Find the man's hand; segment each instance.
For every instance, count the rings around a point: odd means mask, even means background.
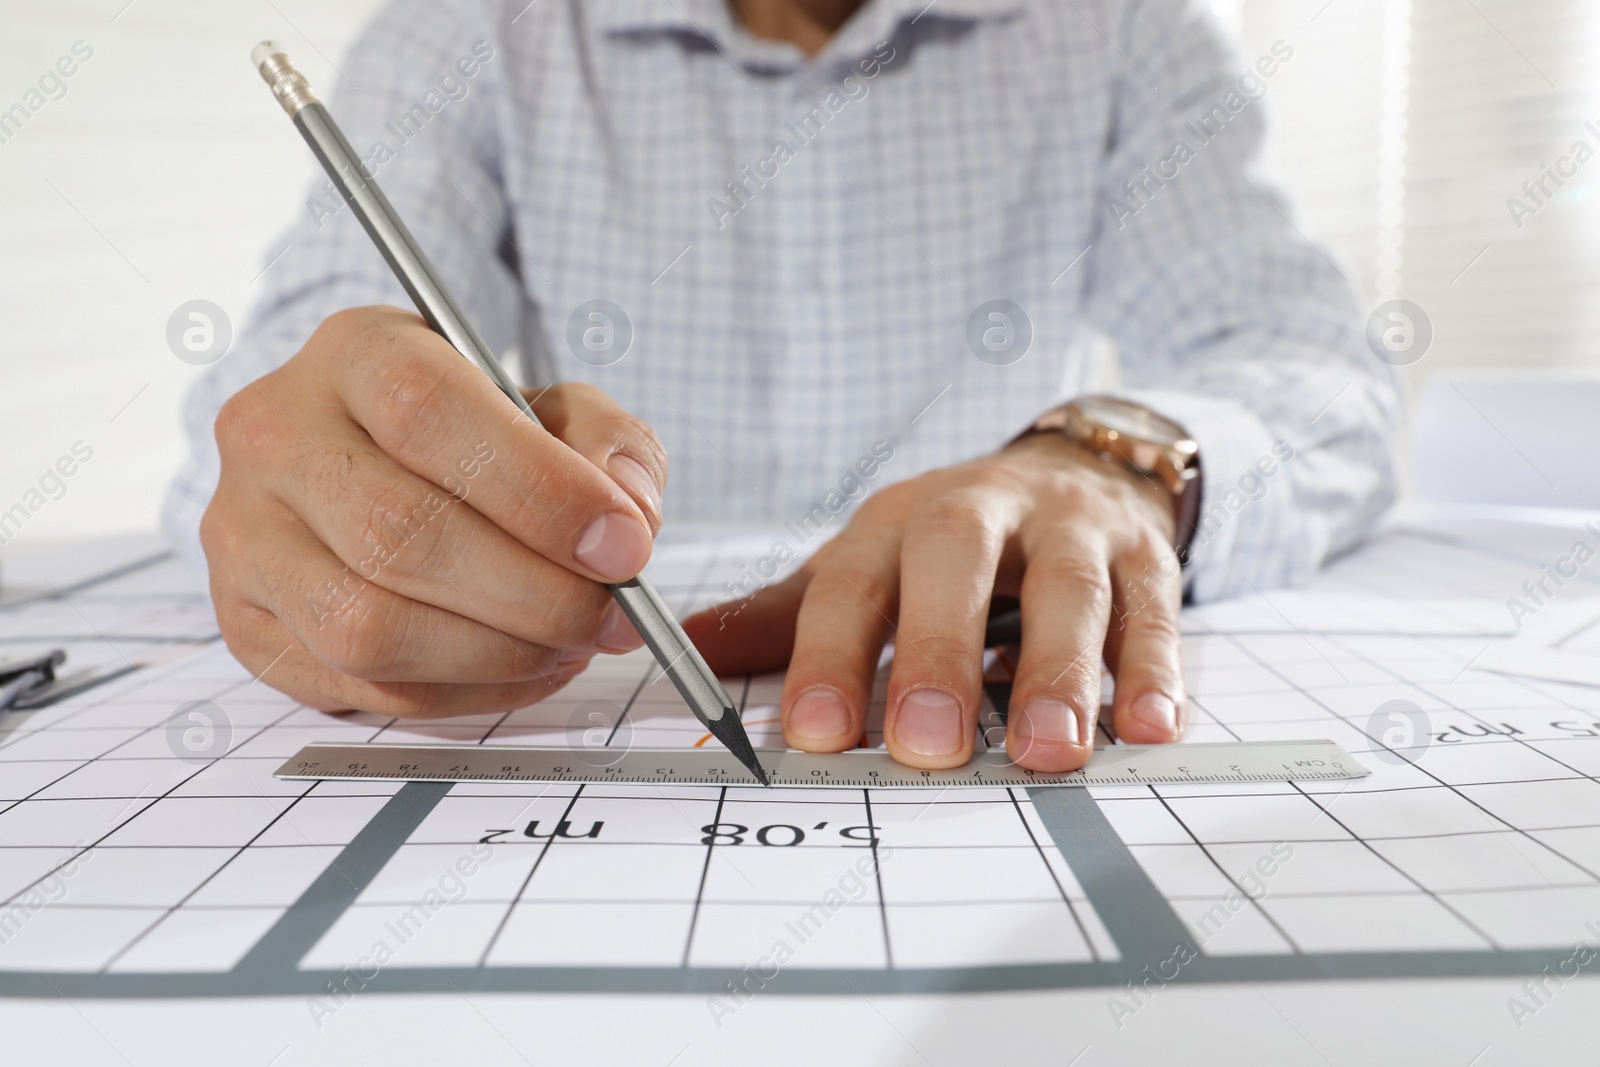
[[[625,652],[642,643],[602,583],[627,580],[644,568],[658,524],[666,457],[651,429],[591,387],[570,384],[530,396],[544,428],[532,424],[487,378],[414,315],[392,308],[363,308],[332,315],[289,362],[234,395],[218,414],[221,481],[200,526],[221,631],[233,655],[272,686],[320,710],[356,708],[397,715],[429,716],[505,710],[540,700],[571,680],[598,651]]]
[[[1056,434],[1035,434],[987,458],[886,487],[865,502],[847,527],[790,578],[741,602],[695,616],[685,626],[712,666],[724,674],[789,667],[780,706],[787,744],[810,751],[840,751],[858,744],[881,650],[892,631],[895,655],[887,697],[886,744],[896,760],[925,769],[958,766],[971,757],[980,700],[982,645],[991,593],[1020,595],[1024,636],[1011,704],[1007,740],[1008,755],[1024,768],[1053,773],[1080,767],[1092,752],[1100,702],[1102,657],[1117,677],[1113,722],[1119,737],[1136,744],[1174,741],[1182,730],[1184,699],[1179,654],[1180,581],[1172,547],[1175,522],[1171,495],[1159,485],[1081,450]]]

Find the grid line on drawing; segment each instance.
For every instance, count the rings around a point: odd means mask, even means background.
[[[863,789],[862,793],[867,822],[872,862],[874,884],[877,898],[879,919],[883,941],[886,965],[891,970],[894,966],[894,953],[890,938],[886,898],[884,894],[880,854],[876,824],[873,817],[870,790]]]
[[[1500,947],[1492,936],[1475,924],[1448,901],[1405,871],[1386,856],[1374,849],[1370,843],[1359,835],[1351,833],[1352,837],[1359,841],[1370,851],[1407,879],[1411,884],[1424,893],[1485,942],[1493,947]],[[1308,794],[1293,781],[1288,783],[1319,807],[1324,815],[1350,833],[1350,829],[1331,810],[1332,804],[1322,805],[1317,798]],[[1444,781],[1424,768],[1419,768],[1436,782],[1438,787],[1443,787],[1472,804],[1471,798],[1465,796],[1451,784]],[[1282,676],[1282,674],[1258,656],[1257,659],[1261,666]],[[1377,663],[1368,656],[1359,657],[1372,665],[1384,669],[1383,665]],[[1390,748],[1379,738],[1370,738],[1374,743]],[[1333,708],[1327,708],[1329,714],[1344,719]],[[1333,638],[1324,638],[1341,645],[1348,651],[1349,647]],[[1395,675],[1396,679],[1411,684],[1408,680],[1402,679]],[[1240,639],[1234,638],[1235,643],[1241,644]],[[1486,815],[1493,817],[1491,813],[1484,809]],[[1306,694],[1311,699],[1317,699]],[[1311,643],[1307,637],[1307,644]],[[1248,655],[1250,650],[1245,649]]]
[[[1464,937],[1466,943],[1505,948],[1505,940],[1483,925],[1483,915],[1493,916],[1502,928],[1515,930],[1515,923],[1504,922],[1494,915],[1492,898],[1507,899],[1524,888],[1503,883],[1468,890],[1456,885],[1448,892],[1440,891],[1413,874],[1406,863],[1397,860],[1390,849],[1379,849],[1374,842],[1390,841],[1399,844],[1467,834],[1448,835],[1399,832],[1392,836],[1373,833],[1370,825],[1364,833],[1348,825],[1333,809],[1356,783],[1351,783],[1330,798],[1325,790],[1315,792],[1295,782],[1289,783],[1293,793],[1316,808],[1318,820],[1325,817],[1340,828],[1348,839],[1376,859],[1378,868],[1368,867],[1369,886],[1342,886],[1337,896],[1345,900],[1363,897],[1372,900],[1394,896],[1375,884],[1386,880],[1375,872],[1385,868],[1402,878],[1405,891],[1396,901],[1402,905],[1409,894],[1449,915],[1449,923],[1439,923],[1439,937]],[[1241,655],[1250,659],[1257,669],[1276,678],[1283,692],[1295,693],[1330,718],[1361,732],[1372,746],[1392,752],[1381,738],[1367,736],[1357,714],[1347,714],[1321,700],[1315,688],[1299,684],[1293,676],[1293,664],[1308,658],[1282,646],[1300,641],[1333,669],[1333,663],[1315,641],[1321,639],[1342,662],[1354,662],[1381,672],[1395,683],[1414,688],[1487,729],[1490,724],[1474,712],[1440,696],[1435,687],[1423,680],[1402,675],[1393,665],[1417,654],[1407,646],[1422,643],[1422,637],[1397,635],[1386,642],[1384,658],[1362,648],[1363,643],[1370,647],[1374,642],[1323,635],[1312,636],[1301,632],[1278,640],[1249,635],[1227,635],[1223,639]],[[1411,769],[1424,776],[1427,784],[1402,791],[1425,801],[1431,795],[1447,795],[1478,813],[1478,818],[1492,828],[1478,832],[1491,841],[1512,833],[1526,839],[1530,848],[1547,851],[1579,872],[1592,873],[1562,852],[1478,801],[1465,789],[1430,769],[1426,760],[1411,761]],[[1305,950],[1279,916],[1298,916],[1303,930],[1307,917],[1326,919],[1293,906],[1297,897],[1307,901],[1315,908],[1319,905],[1316,893],[1277,892],[1258,908],[1296,952]],[[1199,845],[1233,890],[1242,892],[1244,888],[1226,869],[1215,854],[1212,842],[1204,839],[1159,788],[1150,790],[1166,807],[1172,820]],[[1233,739],[1241,739],[1227,715],[1214,701],[1196,700],[1214,726]],[[1564,782],[1568,778],[1496,778],[1489,783],[1480,777],[1469,779],[1476,785],[1515,782],[1524,785]],[[1551,756],[1552,770],[1556,764],[1572,772],[1572,778],[1593,780],[1575,767]],[[1462,905],[1475,896],[1490,903],[1471,916]],[[1554,883],[1543,871],[1533,870],[1534,876],[1543,878],[1551,892],[1566,892],[1568,887]],[[1515,740],[1542,758],[1550,756],[1515,734],[1506,740]],[[1261,646],[1275,644],[1276,655],[1266,654]],[[1255,691],[1269,696],[1274,690],[1258,687]],[[1229,836],[1229,842],[1241,843],[1241,836]],[[1457,928],[1453,935],[1443,929],[1452,924]],[[1258,839],[1262,844],[1273,839],[1263,834]],[[1331,847],[1301,844],[1301,849]],[[1168,894],[1175,901],[1185,899],[1181,894]],[[1286,722],[1274,722],[1274,727],[1283,728]],[[1313,936],[1324,937],[1324,931],[1316,930]],[[1366,789],[1351,795],[1369,795]],[[1205,790],[1196,789],[1194,795],[1203,795]],[[1245,893],[1255,907],[1254,897]]]
[[[556,834],[552,833],[541,847],[521,884],[518,892],[505,909],[478,958],[478,966],[484,966],[506,928],[519,901],[525,893],[555,842]],[[579,785],[562,812],[561,821],[567,820],[585,788]]]
[[[1534,840],[1526,830],[1511,823],[1482,805],[1473,798],[1464,794],[1457,787],[1438,778],[1425,768],[1418,768],[1457,795],[1480,809],[1487,815],[1504,824],[1508,830],[1521,834],[1537,845],[1548,848],[1548,844]],[[1406,683],[1415,685],[1424,692],[1456,712],[1476,721],[1481,725],[1489,725],[1473,711],[1456,705],[1436,692],[1428,683]],[[1376,667],[1389,673],[1399,681],[1406,681],[1385,665],[1375,660],[1370,656],[1344,642],[1338,642],[1342,647]],[[1537,749],[1532,749],[1542,757],[1556,763],[1593,782],[1594,778],[1563,762],[1556,757]],[[1560,857],[1578,867],[1600,882],[1600,877],[1580,864],[1576,863],[1568,856]],[[1531,748],[1526,741],[1519,737],[1511,737],[1506,740]],[[1522,679],[1513,679],[1514,683],[1534,691]],[[1518,779],[1525,782],[1530,779]],[[1373,739],[1376,743],[1380,739]]]
[[[222,874],[224,870],[281,820],[285,820],[296,805],[313,791],[309,788],[294,798],[250,839],[241,846],[209,875],[196,885],[178,901],[166,909],[161,916],[113,954],[101,968],[102,972],[111,970],[120,959],[132,951],[164,922],[168,920]],[[324,859],[331,863],[331,858],[324,855]],[[320,783],[309,783],[313,788]]]
[[[1096,938],[1092,936],[1080,908],[1089,904],[1074,901],[1061,881],[1061,877],[1046,855],[1037,835],[1025,815],[1014,789],[1007,788],[1004,792],[1032,847],[1067,911],[1078,936],[1095,962],[1102,960],[1103,955]],[[997,686],[984,686],[987,707],[980,713],[980,727],[977,744],[987,750],[1004,747],[1008,714],[1003,708],[1010,700],[1010,684],[1004,683]],[[1001,662],[1009,669],[1010,663],[1002,658]],[[1105,729],[1103,721],[1099,728]]]
[[[62,870],[82,864],[89,874],[77,873],[75,878],[93,883],[96,871],[125,857],[150,856],[167,859],[157,867],[145,867],[147,881],[178,888],[178,899],[167,905],[149,911],[120,900],[115,908],[98,908],[102,914],[121,917],[124,933],[100,945],[97,958],[91,954],[83,956],[87,968],[104,974],[180,913],[209,922],[203,911],[219,917],[223,909],[184,910],[189,901],[228,868],[255,840],[284,818],[288,811],[321,783],[298,786],[300,792],[287,800],[250,839],[240,844],[186,890],[170,859],[173,851],[167,842],[128,846],[112,843],[117,836],[154,818],[149,813],[179,801],[173,795],[221,761],[226,756],[197,765],[150,796],[148,802],[123,819],[127,811],[145,797],[141,792],[109,820],[109,826],[0,902],[15,914],[15,903]],[[261,922],[280,912],[283,908],[229,908],[225,923],[248,937],[260,935]],[[150,724],[106,750],[82,761],[55,781],[63,782],[109,760],[110,754],[142,737],[165,729],[164,717]],[[272,728],[275,723],[295,713],[294,706],[244,736],[241,746]],[[174,664],[150,680],[167,679],[195,666],[195,658]],[[29,797],[5,808],[0,815],[27,810],[24,806],[50,802]],[[212,692],[218,698],[246,683],[232,680]],[[254,798],[271,808],[274,801],[259,793]],[[236,947],[241,954],[249,945],[241,943]],[[186,854],[203,856],[196,847]],[[69,912],[74,909],[62,906],[58,912]],[[331,858],[321,853],[323,865]]]
[[[681,957],[681,966],[688,967],[693,944],[694,936],[703,903],[706,884],[716,846],[714,829],[721,826],[721,818],[728,792],[725,787],[719,789],[716,809],[712,822],[713,832],[708,834],[705,840],[706,854],[702,867]]]
[[[1356,835],[1352,834],[1368,852],[1382,861],[1446,910],[1487,944],[1499,948],[1496,940],[1439,894],[1413,876],[1390,858],[1374,848],[1370,842]],[[1321,804],[1314,795],[1304,794],[1311,802],[1319,807],[1323,814],[1349,833],[1350,829],[1331,810],[1331,805]]]
[[[1516,743],[1592,782],[1600,782],[1595,775],[1591,775],[1542,749],[1535,748],[1521,735],[1513,735],[1493,744]],[[1484,726],[1490,726],[1475,710],[1456,705],[1441,695],[1430,685],[1423,683],[1418,687],[1456,712]],[[1567,702],[1558,694],[1548,694],[1528,679],[1510,676],[1508,681],[1531,692],[1557,700],[1576,711],[1582,712],[1587,710]],[[1580,869],[1600,883],[1600,874],[1566,855],[1558,854],[1562,858]],[[1554,779],[1520,778],[1520,782],[1554,781]],[[1363,656],[1381,669],[1390,670],[1383,665],[1371,660],[1371,656]],[[1525,836],[1530,836],[1527,831],[1519,827],[1511,827]],[[1534,842],[1545,847],[1551,847],[1545,842]]]
[[[1032,845],[1060,896],[1062,902],[1067,908],[1080,935],[1087,946],[1093,959],[1097,962],[1103,958],[1095,939],[1090,934],[1078,907],[1070,897],[1057,872],[1050,863],[1036,834],[1024,815],[1014,789],[1007,788],[1007,792],[1018,817],[1026,831]]]
[[[112,826],[94,840],[88,843],[73,856],[66,859],[50,872],[46,872],[46,876],[62,866],[66,866],[73,859],[94,848],[119,831],[158,802],[170,796],[173,792],[208,768],[209,764],[196,768],[162,793],[152,795],[148,804],[125,820],[121,819],[124,809],[112,817]],[[135,738],[163,728],[164,724],[154,724],[141,730],[133,736],[125,739],[106,752],[82,761],[72,770],[38,790],[34,794],[0,808],[0,816],[4,816],[26,804],[35,803],[49,803],[49,801],[34,800],[34,796],[46,788],[75,774],[103,759],[108,758],[110,752],[132,742]],[[21,889],[0,901],[0,905],[11,904],[22,893],[33,887],[34,883],[30,883]],[[128,799],[127,808],[144,798],[142,794]],[[257,730],[258,734],[270,728],[270,725],[261,727]],[[119,797],[98,799],[125,799]],[[311,783],[312,787],[318,783]]]
[[[1243,894],[1254,914],[1259,915],[1289,946],[1297,954],[1303,951],[1292,936],[1248,893],[1220,862],[1210,847],[1196,835],[1194,831],[1173,808],[1169,800],[1153,788],[1147,787],[1164,808],[1233,888]],[[1201,933],[1200,929],[1192,927],[1197,935]]]

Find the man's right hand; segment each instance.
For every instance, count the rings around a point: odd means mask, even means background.
[[[603,585],[629,579],[645,566],[659,523],[666,454],[650,428],[592,387],[574,383],[528,394],[544,427],[532,423],[482,373],[412,313],[376,306],[337,313],[323,323],[294,358],[233,396],[217,416],[221,479],[200,527],[222,636],[237,659],[274,688],[322,710],[354,708],[401,716],[438,716],[506,710],[538,701],[566,684],[596,652],[626,652],[642,643]]]

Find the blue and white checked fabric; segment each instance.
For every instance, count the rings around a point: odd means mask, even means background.
[[[1329,260],[1298,236],[1275,197],[1246,175],[1261,138],[1261,111],[1240,88],[1255,86],[1196,2],[1146,0],[870,0],[816,58],[743,32],[723,0],[398,0],[378,17],[346,59],[333,111],[486,339],[557,379],[590,381],[654,425],[670,451],[667,520],[780,523],[810,512],[884,440],[894,449],[874,487],[986,453],[1094,380],[1086,339],[1100,333],[1115,342],[1123,394],[1180,422],[1201,443],[1208,524],[1187,579],[1197,601],[1297,580],[1362,533],[1393,498],[1397,397],[1392,376],[1366,350],[1347,284]],[[198,383],[185,407],[193,451],[170,492],[165,516],[175,541],[197,558],[196,525],[218,479],[211,424],[225,398],[289,358],[326,315],[349,306],[410,303],[337,195],[319,186],[266,279],[269,290],[236,348]],[[1010,301],[1009,328],[982,304]],[[623,313],[596,320],[592,301],[608,301]]]

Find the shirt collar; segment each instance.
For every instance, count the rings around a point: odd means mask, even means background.
[[[674,33],[705,39],[723,50],[734,49],[756,60],[801,55],[793,46],[752,39],[735,20],[726,0],[588,0],[585,6],[592,29],[601,34],[641,35]],[[868,0],[829,44],[822,56],[837,56],[842,52],[866,51],[889,37],[902,22],[933,20],[974,22],[1008,17],[1024,7],[1028,0],[897,0]]]
[[[599,33],[635,33],[656,30],[682,30],[710,35],[733,26],[732,16],[724,0],[590,0],[582,6],[591,26]]]

